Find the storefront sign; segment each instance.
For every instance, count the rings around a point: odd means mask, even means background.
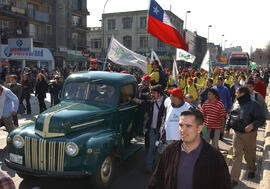
[[[25,9],[21,9],[16,7],[11,7],[11,11],[16,13],[25,14]]]
[[[31,38],[12,38],[8,39],[8,47],[10,52],[32,52],[33,50],[33,39]]]
[[[3,59],[7,59],[32,60],[37,60],[54,61],[53,55],[52,54],[49,49],[45,48],[33,48],[33,51],[31,52],[11,52],[9,49],[8,45],[2,45],[0,49],[1,49],[0,56]]]
[[[82,51],[82,55],[85,57],[89,57],[91,53],[90,50],[85,49],[85,50]]]

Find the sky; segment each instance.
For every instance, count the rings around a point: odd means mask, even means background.
[[[242,46],[244,51],[250,52],[250,47],[252,46],[254,51],[257,48],[265,48],[270,40],[270,26],[269,22],[270,14],[269,8],[270,4],[269,0],[221,0],[161,0],[156,0],[164,10],[170,10],[181,19],[185,22],[186,11],[192,11],[187,16],[187,29],[191,31],[196,31],[200,35],[207,38],[208,34],[208,26],[213,25],[209,30],[209,38],[210,42],[214,42],[216,44],[223,44],[224,48],[224,41],[227,40],[225,44],[226,48],[233,46]],[[150,0],[108,0],[104,13],[122,12],[140,10],[148,10],[150,2]],[[90,14],[87,19],[87,27],[101,27],[101,22],[100,22],[106,0],[87,0],[87,7]]]

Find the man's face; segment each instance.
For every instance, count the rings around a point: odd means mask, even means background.
[[[170,94],[171,103],[173,104],[177,104],[177,105],[181,103],[183,101],[181,99],[176,96],[172,94]]]
[[[223,83],[222,80],[218,79],[216,83],[218,87],[219,85],[219,87],[222,86]]]
[[[148,86],[150,85],[150,81],[148,80],[144,80],[145,85]]]
[[[208,100],[212,100],[215,99],[215,95],[211,92],[208,92]]]
[[[245,84],[245,88],[246,86],[249,90],[250,95],[253,91],[254,89],[254,86],[250,84]]]
[[[10,82],[10,83],[15,84],[16,82],[17,81],[13,78],[11,77],[9,78]]]
[[[10,76],[8,75],[6,75],[5,78],[6,83],[9,83],[10,81]]]
[[[90,62],[90,67],[96,69],[97,69],[98,65],[96,62]]]
[[[241,98],[239,97],[244,96],[244,93],[240,93],[239,89],[237,89],[235,94],[236,96],[236,98]]]
[[[155,98],[153,99],[159,99],[160,98],[160,94],[156,91],[151,91],[151,95]]]
[[[188,116],[180,116],[179,123],[179,130],[182,137],[183,142],[189,144],[191,144],[195,142],[200,136],[200,134],[202,130],[203,126],[201,125],[197,125],[197,123],[195,120],[195,116],[190,115]]]
[[[193,83],[193,81],[188,81],[188,84],[191,86]]]
[[[236,77],[234,80],[235,85],[236,84],[238,83],[238,79]]]
[[[207,81],[207,86],[210,87],[212,86],[212,83],[209,81]]]
[[[257,84],[260,80],[260,78],[259,77],[255,77],[254,80],[255,83]]]

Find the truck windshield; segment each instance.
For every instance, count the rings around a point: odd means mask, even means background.
[[[116,94],[115,87],[111,85],[95,83],[83,82],[72,82],[67,84],[66,85],[64,91],[63,99],[70,100],[83,100],[97,102],[113,104],[114,103],[116,98]]]
[[[229,62],[229,65],[247,65],[248,61],[246,57],[240,57],[242,58],[238,57],[240,58],[231,58]]]

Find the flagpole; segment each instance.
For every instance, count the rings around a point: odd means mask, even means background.
[[[103,67],[103,72],[106,68],[108,56],[108,54],[110,50],[113,38],[114,38],[114,35],[112,34],[111,40],[107,51],[106,56]]]

